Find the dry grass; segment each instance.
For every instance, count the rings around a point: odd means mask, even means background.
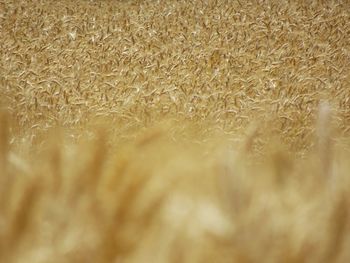
[[[350,83],[350,3],[346,1],[51,1],[6,1],[0,1],[0,125],[0,262],[350,262],[349,179]]]

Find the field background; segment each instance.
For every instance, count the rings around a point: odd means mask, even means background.
[[[148,262],[349,262],[349,195],[347,174],[350,170],[347,163],[350,127],[350,1],[176,1],[16,1],[0,0],[0,50],[1,162],[2,172],[0,201],[0,259],[4,262],[49,262]]]

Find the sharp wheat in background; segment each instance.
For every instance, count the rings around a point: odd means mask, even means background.
[[[349,217],[349,155],[350,5],[348,1],[51,1],[7,1],[0,1],[0,101],[2,110],[0,120],[0,262],[350,262]]]

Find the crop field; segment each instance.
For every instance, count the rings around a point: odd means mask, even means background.
[[[0,262],[32,262],[36,263],[57,262],[215,262],[260,263],[281,262],[344,263],[350,260],[350,1],[315,1],[153,0],[76,0],[0,0]]]

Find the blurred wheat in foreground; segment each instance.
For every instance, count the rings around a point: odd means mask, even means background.
[[[97,128],[93,138],[78,146],[65,140],[64,132],[57,132],[49,136],[40,147],[32,147],[29,156],[21,157],[14,153],[9,143],[10,133],[10,122],[3,115],[1,121],[0,262],[346,262],[350,261],[349,186],[347,155],[331,154],[328,135],[321,126],[318,152],[300,160],[292,157],[275,147],[263,157],[250,156],[249,145],[254,138],[247,138],[245,143],[235,151],[227,148],[227,142],[223,138],[200,144],[168,135],[171,124],[159,125],[140,134],[131,142],[110,142],[104,128]],[[320,126],[327,117],[327,105],[320,109]]]

